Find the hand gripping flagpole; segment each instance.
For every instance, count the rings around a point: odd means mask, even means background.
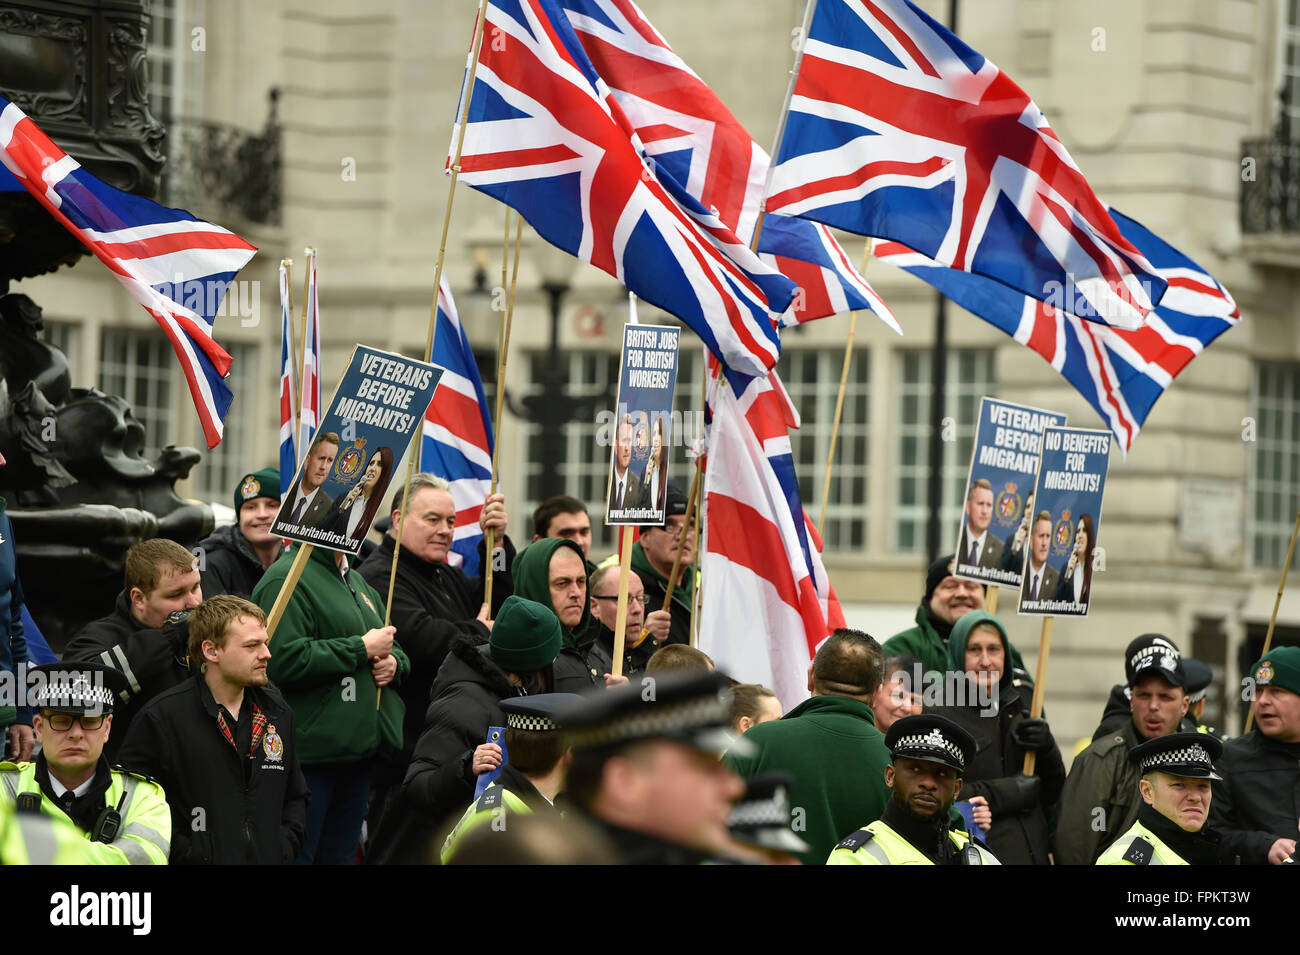
[[[850,313],[850,326],[847,338],[840,382],[834,414],[833,423],[822,492],[822,501],[818,529],[819,535],[825,536],[825,522],[829,495],[831,476],[848,375],[852,359],[852,352],[859,309]],[[860,274],[865,274],[871,255],[874,240],[869,237],[866,241]]]
[[[523,221],[522,215],[517,215],[516,222],[513,265],[508,287],[507,305],[499,330],[498,354],[491,473],[490,494],[497,494],[498,480],[498,458],[505,390],[505,379],[512,318],[516,290]],[[495,528],[488,528],[485,532],[485,557],[489,565],[484,570],[484,597],[489,621],[493,618],[492,607],[494,574]],[[502,288],[506,287],[506,274],[509,246],[510,207],[507,205],[503,243]]]
[[[1296,521],[1291,538],[1269,625],[1267,630],[1262,652],[1261,658],[1269,653],[1281,599],[1294,554],[1298,532],[1300,532],[1300,511],[1298,511]],[[1248,711],[1243,733],[1248,733],[1252,730],[1254,711],[1253,705]]]
[[[774,172],[787,124],[789,109],[801,66],[803,54],[814,13],[817,5],[817,0],[808,0],[801,29],[795,63],[790,73],[790,79],[778,122],[778,126],[769,160],[767,177],[751,241],[751,250],[757,252],[766,212],[766,200],[770,192]]]
[[[450,182],[433,282],[433,299],[424,355],[426,363],[431,360],[437,321],[438,300],[456,184],[459,172],[467,119],[484,32],[487,0],[479,0],[477,19],[461,108],[454,156],[450,169]],[[416,453],[423,436],[423,426],[415,430],[408,452],[408,466],[402,493],[401,511],[405,518],[407,509],[410,483],[413,475]],[[405,520],[397,526],[385,611],[384,625],[389,626],[396,573]],[[377,696],[377,710],[382,693],[382,687]]]

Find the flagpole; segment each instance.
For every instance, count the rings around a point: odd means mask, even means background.
[[[823,486],[821,510],[818,525],[818,533],[824,537],[831,476],[848,376],[852,358],[852,352],[859,310],[853,310],[850,314],[850,326],[846,343],[839,388],[837,397]],[[863,260],[859,273],[864,275],[871,256],[874,240],[869,237],[865,241]]]
[[[620,544],[619,582],[611,675],[622,676],[623,660],[625,655],[627,614],[629,597],[630,563],[633,542],[632,525],[622,525],[619,530]]]
[[[426,362],[431,359],[437,318],[438,302],[456,184],[460,169],[460,162],[468,114],[484,31],[487,0],[479,0],[476,24],[460,116],[454,156],[450,169],[450,182],[433,282],[433,299],[424,355]],[[408,466],[402,493],[401,510],[405,517],[408,502],[410,482],[414,472],[414,463],[423,432],[423,425],[415,430],[408,452]],[[401,547],[402,531],[405,524],[404,519],[396,530],[394,550],[387,596],[384,621],[385,626],[389,626],[398,559]]]
[[[1052,629],[1054,618],[1050,616],[1044,616],[1042,623],[1040,642],[1030,714],[1030,718],[1039,718],[1042,712],[1044,688],[1048,659],[1050,653]],[[1027,776],[1035,775],[1036,752],[1032,750],[1025,754],[1022,773]]]
[[[800,35],[800,40],[795,62],[790,74],[790,79],[779,117],[772,150],[769,156],[769,166],[753,236],[751,240],[751,250],[757,252],[766,212],[766,203],[771,187],[775,166],[787,124],[789,108],[797,81],[812,19],[817,5],[817,0],[808,0]]]
[[[702,490],[699,496],[697,506],[697,518],[694,528],[694,553],[697,567],[702,568],[702,555],[701,544],[703,507],[705,494]],[[692,590],[691,622],[689,644],[692,648],[696,646],[699,597],[699,593],[702,586],[702,573],[697,578]],[[700,420],[702,425],[707,408],[708,365],[706,356],[702,364],[701,416]],[[701,455],[697,454],[696,461],[698,466]],[[703,449],[696,448],[702,454]]]
[[[1261,655],[1261,659],[1270,651],[1273,634],[1283,592],[1294,554],[1298,532],[1300,532],[1300,511],[1298,511],[1281,578]],[[1252,705],[1248,710],[1243,733],[1248,733],[1252,730],[1254,710]]]
[[[301,359],[294,333],[293,320],[291,268],[293,264],[293,259],[283,258],[280,266],[285,270],[284,286],[286,302],[288,322],[282,321],[289,338],[289,358],[291,369],[297,369],[300,375]],[[301,460],[302,450],[297,447],[300,427],[300,405],[294,400],[300,396],[294,396],[292,387],[290,387],[290,400],[293,423],[291,438],[294,451],[295,461]]]
[[[299,419],[295,437],[301,437],[301,420],[308,396],[306,377],[303,373],[305,369],[305,360],[307,348],[306,335],[307,318],[310,305],[312,282],[312,271],[315,263],[316,247],[308,246],[304,248],[304,253],[307,258],[303,306],[300,327],[300,353],[298,365],[300,381]],[[306,456],[306,447],[296,447],[296,451],[300,459]],[[318,367],[314,372],[319,375]]]
[[[507,306],[500,325],[492,456],[490,494],[496,494],[498,485],[498,457],[505,390],[505,378],[513,310],[516,290],[523,221],[523,216],[517,214],[514,245],[513,268],[510,276]],[[489,564],[484,573],[484,597],[488,610],[488,620],[492,619],[492,598],[494,574],[493,555],[495,550],[494,529],[489,527],[485,532],[485,557]],[[502,287],[506,288],[506,270],[509,248],[510,208],[507,205],[503,240]]]

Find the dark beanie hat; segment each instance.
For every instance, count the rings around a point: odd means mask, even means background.
[[[268,497],[278,501],[281,496],[279,469],[269,467],[258,471],[247,473],[240,478],[234,493],[234,506],[237,517],[245,502],[258,497]]]
[[[922,604],[928,604],[936,589],[944,579],[952,574],[956,555],[951,554],[938,558],[928,569],[926,579],[926,588],[922,600]]]
[[[559,619],[551,609],[539,603],[512,594],[503,603],[494,621],[489,642],[489,656],[505,671],[520,673],[539,671],[552,664],[562,647],[562,632]]]

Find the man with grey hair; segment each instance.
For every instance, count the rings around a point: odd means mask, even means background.
[[[403,489],[397,488],[390,508],[392,526],[377,549],[358,567],[359,572],[379,593],[387,595],[397,532],[402,535],[391,609],[391,622],[397,629],[396,641],[411,659],[411,675],[396,689],[406,703],[402,751],[389,766],[377,769],[376,790],[394,787],[393,795],[400,795],[400,783],[424,723],[432,683],[455,638],[462,635],[479,644],[488,642],[493,616],[513,590],[512,567],[515,550],[505,531],[508,518],[503,494],[488,495],[478,523],[483,530],[493,529],[496,546],[492,555],[483,554],[484,544],[480,543],[481,576],[472,578],[448,561],[454,535],[457,510],[448,481],[432,474],[422,473],[412,476],[405,514],[402,510]],[[484,602],[486,575],[493,572],[492,612]],[[370,832],[376,831],[377,818],[372,810]],[[381,791],[371,805],[382,808]]]

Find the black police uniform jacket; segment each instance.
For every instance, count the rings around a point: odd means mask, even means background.
[[[366,864],[420,864],[428,860],[430,844],[440,832],[450,829],[473,798],[476,781],[472,768],[473,751],[486,741],[488,726],[505,726],[505,716],[498,701],[523,693],[488,655],[488,647],[457,637],[434,681],[422,731],[406,773],[402,789],[401,811],[385,811],[365,854]]]
[[[203,562],[200,572],[202,596],[205,600],[215,595],[228,594],[250,599],[253,590],[264,574],[265,569],[252,546],[242,534],[237,525],[228,525],[218,529],[199,543]]]
[[[926,710],[948,717],[968,731],[977,740],[976,756],[967,767],[958,799],[965,800],[977,795],[985,797],[988,801],[993,821],[986,840],[988,847],[1003,865],[1047,865],[1051,844],[1051,831],[1048,819],[1053,814],[1065,782],[1063,759],[1056,744],[1036,757],[1036,782],[1022,774],[1025,750],[1013,740],[1012,735],[1017,725],[1028,717],[1031,688],[1017,685],[1009,680],[1001,686],[997,715],[983,715],[979,706],[947,706]],[[964,679],[961,684],[969,694],[965,699],[973,699],[974,690]]]
[[[153,699],[139,714],[118,757],[124,767],[153,777],[163,786],[173,817],[171,864],[291,864],[297,856],[304,838],[309,791],[298,761],[293,711],[275,687],[245,687],[240,719],[247,710],[253,722],[248,750],[241,754],[233,739],[240,739],[235,725],[226,724],[233,738],[228,738],[218,719],[219,708],[201,674]]]
[[[1226,742],[1216,768],[1223,780],[1213,781],[1209,825],[1221,834],[1222,855],[1228,863],[1236,857],[1245,865],[1264,865],[1273,842],[1280,838],[1297,839],[1297,820],[1300,816],[1300,743],[1285,743],[1274,740],[1254,729],[1249,733]]]
[[[118,594],[113,613],[86,624],[68,644],[61,658],[66,662],[100,662],[122,671],[129,685],[129,696],[115,707],[110,737],[105,746],[104,754],[113,764],[128,734],[130,724],[146,703],[159,694],[186,681],[189,677],[188,660],[188,625],[168,623],[157,629],[147,627],[133,618],[128,593],[124,590]]]

